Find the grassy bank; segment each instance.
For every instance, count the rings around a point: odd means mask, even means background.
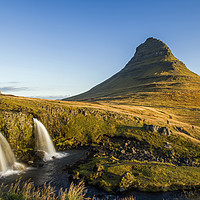
[[[133,187],[134,188],[145,191],[156,191],[175,190],[181,188],[188,188],[199,185],[200,145],[199,139],[200,129],[197,125],[192,130],[192,112],[186,108],[185,113],[187,117],[182,117],[184,114],[184,109],[178,109],[129,104],[113,102],[71,102],[55,101],[0,95],[0,130],[5,136],[9,142],[18,160],[28,161],[34,159],[33,154],[35,146],[33,124],[33,118],[36,118],[42,122],[47,129],[52,138],[57,150],[64,150],[68,148],[85,147],[95,155],[90,160],[79,166],[75,172],[76,178],[90,177],[85,179],[89,184],[97,185],[108,191],[113,191],[117,188],[122,191]],[[159,132],[150,131],[145,129],[144,124],[162,127],[167,127],[172,133],[168,136]],[[94,172],[92,168],[100,162],[104,169],[99,173]],[[127,187],[122,185],[128,183],[131,178],[131,184]]]
[[[87,164],[81,164],[75,172],[74,178],[78,179],[82,178],[90,184],[100,187],[109,192],[123,192],[127,190],[133,189],[141,191],[155,192],[164,191],[172,191],[180,189],[194,189],[195,187],[200,188],[200,168],[196,167],[182,166],[177,166],[169,163],[151,162],[144,162],[133,160],[127,160],[121,161],[113,157],[103,156],[92,158]]]

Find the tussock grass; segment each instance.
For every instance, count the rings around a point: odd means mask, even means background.
[[[28,181],[24,182],[21,182],[21,180],[18,180],[17,182],[10,185],[10,186],[1,184],[0,189],[0,200],[82,200],[86,199],[88,200],[91,198],[85,198],[85,187],[82,181],[77,185],[76,186],[73,182],[68,189],[63,190],[61,188],[58,195],[56,195],[55,188],[53,187],[49,184],[45,184],[41,187],[36,188],[33,182]]]

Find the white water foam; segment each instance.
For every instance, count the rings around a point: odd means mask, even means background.
[[[66,153],[56,152],[56,150],[54,146],[50,136],[47,130],[43,124],[38,120],[34,118],[34,130],[36,141],[36,150],[43,151],[45,152],[44,161],[49,161],[55,159],[59,159],[67,156],[68,154]]]

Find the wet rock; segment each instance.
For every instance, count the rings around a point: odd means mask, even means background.
[[[44,164],[42,163],[33,163],[33,165],[31,166],[38,168],[40,168],[44,166]]]
[[[39,161],[37,160],[41,161],[39,160],[44,160],[46,153],[46,152],[41,150],[37,150],[34,155],[34,160]]]
[[[35,162],[32,161],[28,161],[28,165],[31,165]]]
[[[13,170],[25,170],[25,166],[22,164],[15,162],[13,166]]]
[[[62,170],[67,171],[68,171],[69,174],[73,174],[73,166],[71,165],[66,165],[64,169]]]

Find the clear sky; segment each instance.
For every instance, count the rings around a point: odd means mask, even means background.
[[[176,57],[185,63],[187,68],[200,75],[200,0],[128,0],[0,0],[0,89],[3,93],[24,96],[43,97],[56,99],[74,95],[86,91],[92,87],[108,78],[123,68],[134,54],[137,46],[151,36],[160,39],[168,45]]]

